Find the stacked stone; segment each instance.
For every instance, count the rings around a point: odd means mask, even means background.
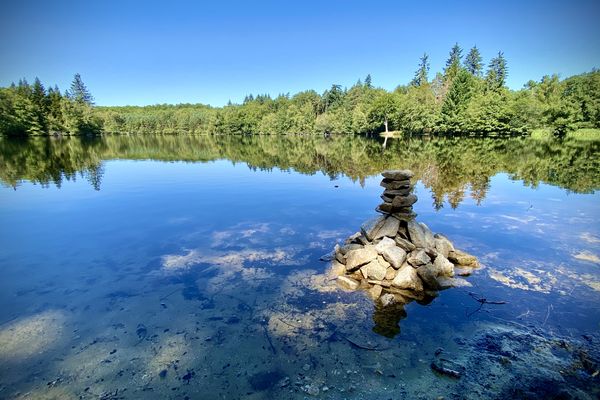
[[[412,171],[408,170],[396,170],[392,171],[384,171],[382,174],[384,178],[380,184],[385,189],[381,197],[383,201],[375,210],[385,215],[391,215],[400,220],[410,220],[417,217],[412,208],[413,204],[417,202],[417,196],[412,194],[413,186],[410,181],[413,175]]]
[[[340,284],[346,288],[354,290],[360,288],[367,290],[373,299],[384,305],[407,302],[413,300],[424,300],[428,297],[435,297],[436,291],[453,286],[468,285],[468,281],[453,277],[456,275],[469,275],[472,268],[477,267],[478,263],[475,257],[455,249],[450,240],[439,234],[434,235],[426,224],[417,222],[412,207],[418,198],[411,193],[412,187],[410,180],[414,174],[409,170],[383,171],[384,178],[381,183],[385,190],[382,196],[384,203],[377,207],[377,211],[383,214],[366,222],[361,226],[361,230],[348,238],[343,246],[336,245],[332,271]]]

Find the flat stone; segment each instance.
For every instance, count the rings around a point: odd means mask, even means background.
[[[361,231],[368,240],[373,240],[374,236],[385,221],[385,217],[379,216],[370,219],[364,222],[361,226]]]
[[[435,269],[438,273],[438,277],[439,275],[446,276],[453,276],[454,274],[454,265],[447,259],[442,255],[440,253],[435,259],[433,265]]]
[[[388,268],[391,266],[389,262],[388,262],[380,255],[378,255],[377,260],[379,263],[387,269]]]
[[[406,251],[401,248],[397,246],[385,247],[381,253],[384,259],[395,269],[400,269],[402,265],[405,261],[407,257]]]
[[[426,254],[425,250],[421,249],[418,249],[413,251],[408,254],[407,261],[408,263],[416,268],[416,267],[430,263],[431,261],[430,257]]]
[[[449,253],[448,259],[454,263],[463,266],[467,266],[475,268],[479,267],[479,263],[476,257],[467,253],[455,249]]]
[[[395,236],[395,242],[397,245],[408,253],[416,249],[416,246],[409,241],[399,236]]]
[[[437,274],[435,269],[432,264],[426,264],[416,269],[417,273],[423,282],[426,288],[433,290],[439,290],[439,285],[437,279]]]
[[[419,223],[425,236],[426,244],[427,245],[423,247],[430,248],[435,248],[435,239],[433,234],[429,228],[426,224],[421,222],[422,223]]]
[[[400,289],[407,289],[419,291],[423,291],[423,286],[422,282],[414,268],[407,264],[404,264],[400,269],[396,275],[392,282],[392,286],[396,287]]]
[[[449,252],[454,251],[454,247],[450,240],[448,239],[444,236],[439,234],[434,234],[435,247],[439,254],[441,254],[445,257],[448,258]]]
[[[360,286],[359,282],[355,280],[345,276],[338,276],[337,278],[337,282],[343,287],[352,290],[356,290]]]
[[[380,197],[384,202],[388,203],[392,204],[391,203],[393,199],[393,197],[391,197],[387,196],[385,192]]]
[[[414,220],[417,216],[418,214],[412,211],[408,212],[393,212],[391,215],[396,218],[402,221],[410,221]]]
[[[383,195],[392,199],[396,197],[397,196],[406,196],[410,194],[412,189],[411,187],[406,187],[408,188],[400,189],[386,189],[383,193]]]
[[[380,281],[382,280],[368,280],[368,283],[372,285],[379,285],[385,288],[387,288],[391,286],[391,282],[386,280]]]
[[[358,242],[358,238],[363,234],[361,232],[357,232],[355,233],[346,239],[345,243],[347,244],[356,243],[357,240]]]
[[[398,229],[400,225],[400,221],[395,218],[387,217],[385,221],[381,227],[376,233],[373,239],[378,239],[386,236],[389,237],[393,237],[397,235]]]
[[[367,264],[361,268],[361,272],[365,270],[366,274],[365,279],[383,280],[385,278],[387,271],[387,267],[382,265],[375,259]]]
[[[411,178],[415,175],[412,171],[408,170],[387,170],[382,172],[382,176],[385,178],[393,180],[406,180]]]
[[[376,209],[376,211],[387,215],[392,213],[394,209],[394,208],[391,203],[383,202],[385,203],[381,203]]]
[[[346,255],[346,271],[353,271],[366,264],[376,258],[378,254],[374,245],[365,245],[362,249],[358,249],[349,251]]]
[[[397,190],[409,188],[411,187],[410,181],[409,179],[405,180],[401,180],[383,179],[380,184],[380,186],[384,187],[385,189],[392,190]]]
[[[405,207],[409,207],[416,203],[418,199],[416,195],[412,194],[410,194],[406,196],[397,196],[393,198],[392,205],[394,207],[401,208]]]

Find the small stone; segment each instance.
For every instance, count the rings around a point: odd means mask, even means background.
[[[385,192],[379,197],[386,203],[392,203],[393,197],[389,197]]]
[[[159,377],[161,378],[165,378],[167,375],[167,370],[165,369],[161,370],[159,373]]]
[[[337,282],[344,287],[351,290],[356,290],[360,286],[359,282],[351,278],[344,276],[338,276],[337,278]]]
[[[397,270],[390,266],[390,267],[387,268],[385,279],[390,281],[394,279],[396,275],[397,271]]]
[[[375,247],[378,253],[381,254],[385,248],[392,247],[396,246],[396,241],[388,237],[383,237],[383,238]]]
[[[380,217],[375,217],[368,220],[364,222],[361,226],[361,231],[368,240],[373,240],[374,236],[382,225],[383,225],[385,221],[385,217],[378,216]]]
[[[380,264],[386,268],[386,269],[390,267],[391,265],[380,255],[378,255],[377,260],[379,263]]]
[[[423,249],[417,249],[408,254],[407,260],[409,264],[415,267],[416,267],[430,263],[431,259],[430,258]]]
[[[387,307],[396,304],[396,298],[393,294],[389,293],[385,293],[387,294],[383,294],[379,299],[380,302],[383,307]]]
[[[373,245],[365,245],[362,249],[358,249],[349,251],[346,255],[346,271],[353,271],[357,269],[361,266],[367,263],[376,258],[378,254]]]
[[[305,372],[308,372],[309,371],[311,367],[310,364],[304,364],[302,368]]]
[[[365,279],[369,279],[382,280],[384,279],[388,268],[382,265],[375,259],[361,268],[361,272],[365,268],[367,276],[365,276]]]
[[[377,300],[381,296],[383,289],[381,285],[374,285],[373,287],[369,289],[368,293],[372,300]]]
[[[385,178],[393,180],[404,180],[411,179],[414,175],[413,171],[407,170],[387,170],[382,172],[382,176]]]
[[[438,271],[438,277],[439,275],[448,276],[453,276],[454,274],[454,265],[449,261],[443,255],[439,254],[435,259],[433,265],[436,271]]]
[[[405,261],[407,257],[407,253],[402,248],[395,246],[391,246],[383,249],[382,255],[386,261],[390,263],[393,268],[399,269]]]
[[[407,289],[419,291],[422,291],[423,289],[422,281],[417,274],[416,270],[409,265],[405,263],[400,269],[392,282],[392,286],[396,287],[400,289]]]
[[[349,237],[347,239],[345,243],[348,244],[356,243],[358,240],[358,239],[362,234],[361,232],[357,232],[355,233]]]
[[[376,209],[378,212],[386,214],[391,214],[394,210],[394,208],[391,203],[385,202],[383,203],[381,203]]]
[[[393,212],[391,215],[396,218],[397,218],[402,221],[412,221],[417,217],[415,216],[419,215],[412,211],[408,212]]]
[[[381,227],[375,234],[372,239],[378,239],[386,236],[389,237],[393,237],[397,234],[400,223],[399,219],[388,217],[385,221]]]
[[[462,278],[457,278],[441,276],[437,278],[437,280],[438,284],[441,289],[446,289],[452,287],[472,287],[472,284],[466,280]]]
[[[392,206],[398,208],[409,207],[413,205],[417,200],[417,196],[413,194],[411,194],[404,197],[402,196],[398,196],[394,198],[392,202]]]
[[[416,246],[409,241],[399,236],[395,236],[395,243],[401,248],[407,252],[410,252],[416,249]]]

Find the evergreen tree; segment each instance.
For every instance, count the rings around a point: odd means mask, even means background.
[[[465,59],[464,64],[465,69],[470,73],[475,76],[480,76],[482,69],[482,58],[478,48],[474,45],[469,51]]]
[[[370,74],[368,74],[365,79],[365,86],[368,88],[372,88],[372,79]]]
[[[507,75],[507,64],[502,52],[500,50],[497,56],[492,59],[489,64],[486,79],[487,88],[491,90],[498,90],[504,86]]]
[[[456,43],[452,48],[450,52],[448,60],[446,62],[446,67],[444,70],[444,77],[445,81],[452,81],[457,75],[460,69],[462,56],[462,50],[460,46]]]
[[[94,105],[94,99],[83,82],[79,73],[76,73],[73,80],[69,93],[69,97],[78,102],[87,104],[88,105]]]
[[[411,83],[412,86],[422,86],[428,82],[428,74],[430,66],[428,60],[428,56],[425,52],[420,59],[419,66]]]
[[[456,77],[453,79],[451,87],[445,99],[441,109],[442,123],[442,129],[448,132],[459,132],[463,130],[464,122],[464,112],[467,107],[472,94],[473,82],[473,78],[471,74],[464,69],[460,69]]]

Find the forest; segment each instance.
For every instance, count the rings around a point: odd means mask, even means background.
[[[485,65],[478,47],[473,47],[463,57],[463,49],[457,44],[451,48],[444,70],[430,77],[429,55],[425,54],[420,58],[413,80],[390,91],[373,86],[370,74],[349,88],[334,84],[321,94],[310,89],[293,95],[281,94],[274,98],[266,94],[247,95],[242,104],[229,103],[223,107],[195,104],[107,107],[94,105],[94,99],[77,73],[70,88],[63,93],[57,86],[46,89],[38,78],[30,85],[25,79],[0,90],[0,134],[9,135],[86,134],[108,133],[199,134],[369,134],[383,132],[407,134],[434,134],[439,135],[464,134],[488,136],[541,132],[560,136],[572,131],[587,129],[595,132],[600,126],[600,71],[595,70],[561,80],[557,74],[544,76],[538,81],[529,81],[519,90],[511,90],[505,85],[509,70],[506,58],[501,51]]]

